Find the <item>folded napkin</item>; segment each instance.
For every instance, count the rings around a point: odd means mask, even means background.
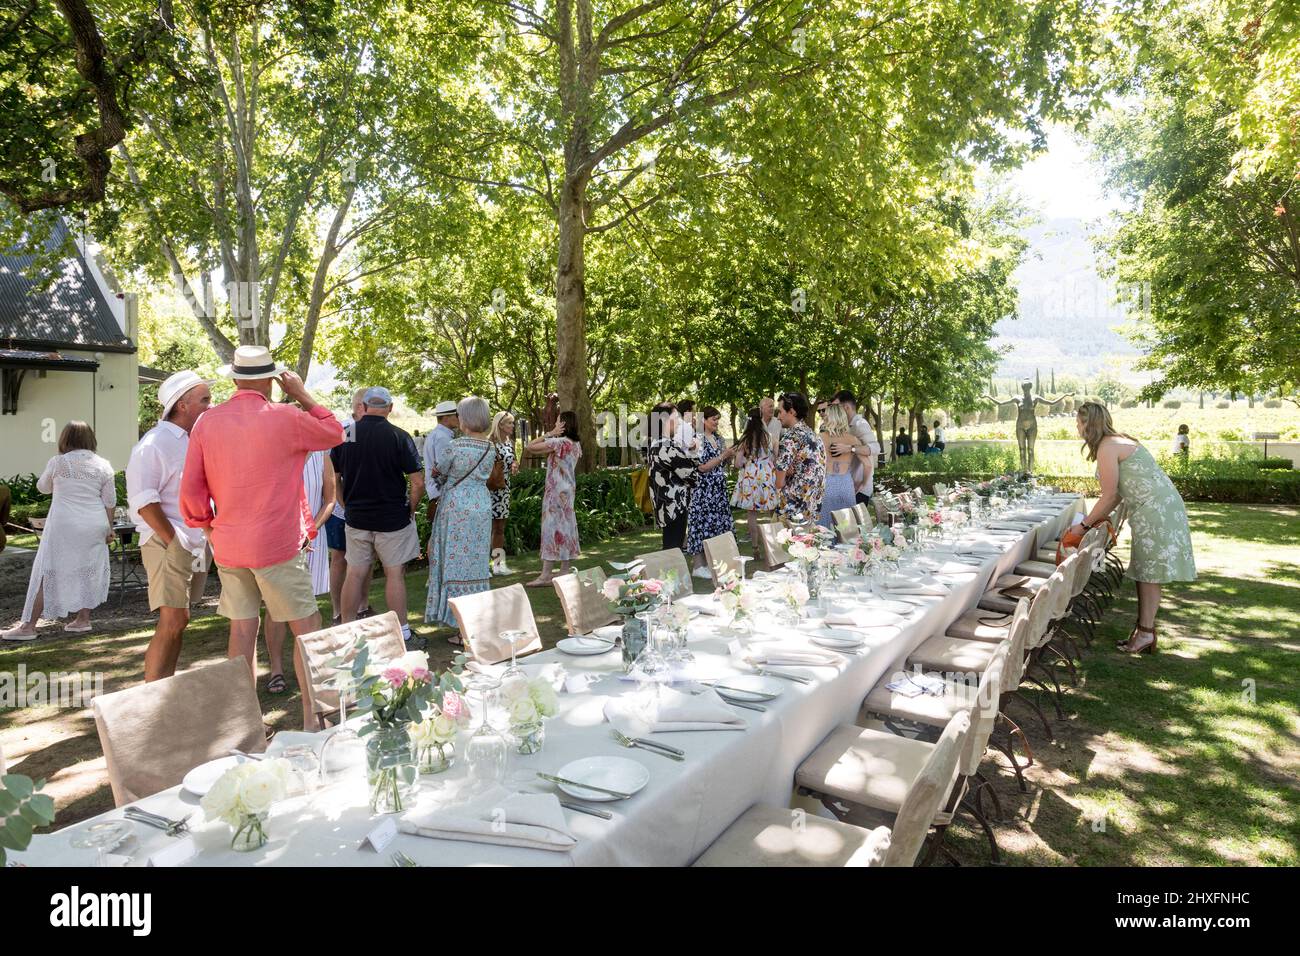
[[[957,553],[962,555],[985,556],[1001,556],[1005,550],[996,543],[988,541],[967,541],[959,543]]]
[[[989,529],[996,530],[1027,531],[1032,530],[1034,523],[1003,520],[990,521],[987,526]]]
[[[606,640],[612,640],[621,639],[622,633],[622,624],[611,624],[595,628],[592,632],[592,636]]]
[[[945,595],[949,593],[948,586],[934,578],[930,577],[910,578],[899,575],[889,575],[885,581],[885,587],[889,590],[896,593],[928,595]]]
[[[504,787],[497,787],[463,804],[430,808],[416,807],[400,817],[398,825],[401,832],[437,839],[447,839],[563,852],[573,848],[577,841],[567,828],[567,823],[558,799],[555,794],[513,793]]]
[[[905,617],[895,613],[869,607],[850,606],[833,608],[827,613],[825,624],[864,628],[895,626],[905,623]]]
[[[724,730],[744,730],[748,723],[715,692],[710,689],[698,695],[687,694],[662,685],[647,706],[634,695],[610,698],[604,706],[604,715],[611,724],[626,732],[630,727],[633,736],[643,733]]]
[[[838,666],[844,660],[839,656],[813,650],[795,649],[776,647],[752,652],[744,658],[751,664],[762,664],[780,666]]]
[[[673,601],[673,605],[696,610],[703,614],[716,616],[722,614],[723,610],[720,602],[710,594],[691,594]]]
[[[978,568],[960,561],[946,561],[942,562],[923,559],[918,565],[934,574],[943,576],[976,574]]]

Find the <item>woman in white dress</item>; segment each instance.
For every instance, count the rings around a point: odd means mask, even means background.
[[[113,469],[109,462],[96,454],[95,432],[85,422],[71,421],[64,427],[58,442],[59,454],[50,459],[37,482],[37,491],[54,496],[33,565],[22,618],[18,625],[0,633],[0,639],[8,641],[34,641],[37,625],[43,614],[48,618],[74,617],[63,626],[66,633],[85,633],[91,631],[90,611],[107,600],[110,582],[109,543],[112,537],[112,517],[117,500]]]

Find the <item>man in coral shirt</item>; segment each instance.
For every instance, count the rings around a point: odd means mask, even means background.
[[[315,402],[297,375],[274,362],[267,347],[242,345],[221,372],[234,380],[237,390],[229,400],[208,410],[192,429],[183,473],[180,499],[181,513],[187,525],[204,529],[210,540],[222,587],[217,612],[231,621],[228,657],[245,656],[254,675],[260,606],[265,601],[269,618],[286,622],[295,636],[319,630],[321,621],[302,547],[316,535],[302,480],[303,463],[309,452],[329,449],[343,442],[343,429],[332,413]],[[284,393],[302,407],[271,403],[272,382],[278,380]],[[316,720],[303,697],[304,727],[316,730]],[[295,668],[300,688],[307,677],[295,645]]]

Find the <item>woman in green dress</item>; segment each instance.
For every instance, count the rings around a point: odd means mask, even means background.
[[[1186,508],[1177,490],[1149,452],[1135,438],[1115,431],[1109,411],[1097,402],[1084,402],[1077,411],[1077,432],[1086,445],[1088,460],[1095,461],[1102,494],[1081,525],[1077,525],[1061,539],[1064,547],[1076,547],[1087,530],[1106,520],[1122,500],[1129,506],[1128,518],[1131,532],[1131,554],[1127,577],[1136,582],[1138,601],[1138,621],[1127,641],[1118,644],[1119,649],[1131,653],[1153,653],[1156,647],[1156,620],[1163,584],[1197,579]]]

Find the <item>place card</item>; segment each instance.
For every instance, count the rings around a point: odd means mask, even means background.
[[[582,673],[567,676],[564,681],[563,690],[568,693],[583,693],[587,691],[591,685],[600,680],[601,675],[589,673]]]
[[[376,852],[382,852],[398,834],[398,825],[395,816],[387,816],[381,823],[369,832],[360,845],[360,849],[365,849],[368,844]]]
[[[728,653],[732,656],[739,656],[743,653],[744,648],[741,642],[738,638],[732,638],[727,645]]]
[[[198,853],[198,847],[193,837],[184,837],[169,844],[162,849],[155,852],[148,859],[146,865],[150,867],[173,867],[181,865],[194,858]]]

